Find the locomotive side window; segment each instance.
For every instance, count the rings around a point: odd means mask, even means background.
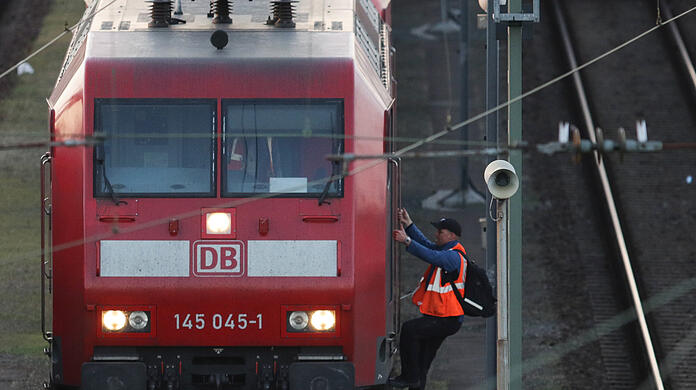
[[[95,104],[95,132],[104,135],[104,143],[94,147],[94,197],[156,196],[161,197],[194,196],[215,197],[215,175],[214,170],[216,101],[211,100],[153,99],[96,99]]]
[[[330,177],[339,173],[337,164],[329,162],[324,156],[343,150],[343,103],[338,100],[304,99],[291,101],[255,100],[223,100],[223,137],[222,168],[223,196],[246,196],[256,193],[278,193],[282,196],[303,197],[342,196],[342,180],[328,181]]]

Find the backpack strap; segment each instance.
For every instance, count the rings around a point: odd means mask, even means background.
[[[457,252],[464,258],[464,260],[468,262],[469,260],[464,252],[458,249],[450,249]]]
[[[427,286],[430,284],[430,280],[432,277],[434,272],[437,267],[430,265],[430,271],[429,271],[427,276],[425,279],[426,288],[427,290]]]
[[[463,311],[466,312],[464,299],[461,294],[456,287],[453,280],[450,280],[449,283],[452,288],[452,290],[456,297]],[[468,264],[468,260],[469,261],[464,252],[458,249],[451,249],[459,253]],[[463,279],[465,284],[465,276],[467,275],[464,275]],[[460,274],[462,272],[461,268],[460,270]]]

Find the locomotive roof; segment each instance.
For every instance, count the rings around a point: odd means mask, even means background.
[[[356,46],[360,46],[375,75],[386,87],[389,74],[385,36],[385,26],[372,0],[305,0],[293,1],[295,28],[280,28],[265,23],[271,13],[271,0],[238,0],[234,2],[230,16],[233,22],[229,24],[213,24],[213,18],[207,16],[211,6],[209,0],[181,0],[182,16],[172,13],[172,17],[187,22],[163,27],[150,27],[152,1],[140,0],[92,0],[88,6],[84,16],[94,15],[91,22],[83,24],[75,33],[59,76],[60,81],[85,40],[87,41],[85,57],[92,58],[193,59],[210,61],[264,58],[292,59],[303,58],[355,58]],[[228,32],[229,44],[222,50],[217,50],[210,44],[210,36],[216,29]],[[385,5],[388,1],[378,0],[378,4]]]
[[[174,18],[183,20],[187,23],[174,24],[164,28],[149,28],[151,2],[144,0],[117,0],[112,4],[96,14],[91,25],[91,31],[212,31],[219,29],[235,31],[241,30],[262,31],[271,31],[288,30],[265,24],[270,13],[270,0],[239,0],[233,3],[233,9],[230,16],[234,22],[230,24],[214,24],[211,17],[206,16],[210,10],[209,0],[181,0],[183,15],[171,14]],[[290,30],[301,31],[332,31],[348,32],[353,31],[354,0],[293,0],[296,27]],[[95,10],[99,10],[113,0],[99,0]],[[370,0],[357,0],[368,4],[374,9]],[[379,18],[378,14],[370,16]]]
[[[356,33],[358,42],[372,58],[373,66],[379,67],[378,62],[382,23],[378,12],[371,0],[305,0],[293,1],[295,28],[280,28],[265,23],[271,13],[270,0],[240,0],[232,2],[231,24],[214,24],[208,14],[211,7],[209,0],[181,0],[182,16],[172,13],[172,17],[186,22],[165,27],[150,27],[152,2],[144,0],[93,0],[84,15],[95,14],[91,22],[76,32],[75,41],[81,41],[90,33],[88,57],[120,57],[181,58],[224,57],[244,58],[353,57],[354,49],[350,39],[337,39],[336,33]],[[214,30],[228,31],[229,43],[221,53],[216,53],[209,40]],[[73,45],[72,50],[76,50],[78,45]]]

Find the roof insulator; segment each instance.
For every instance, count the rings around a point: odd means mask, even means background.
[[[148,0],[146,1],[152,3],[150,8],[151,10],[151,20],[148,24],[148,27],[168,27],[170,23],[171,13],[173,8],[171,0]]]
[[[296,25],[293,20],[295,3],[299,1],[287,0],[276,0],[271,2],[272,17],[269,17],[267,24],[271,24],[277,27],[282,28],[294,28]]]
[[[210,0],[210,11],[208,15],[209,17],[214,16],[213,21],[214,24],[231,24],[232,20],[229,15],[232,13],[232,0]]]

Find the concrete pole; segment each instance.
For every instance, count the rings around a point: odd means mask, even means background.
[[[523,175],[521,150],[515,150],[509,152],[509,161],[513,166],[519,178],[520,187],[516,194],[507,201],[509,220],[509,251],[508,255],[509,289],[509,339],[510,353],[509,357],[511,389],[522,389],[522,244],[522,179]],[[508,31],[508,99],[512,100],[522,94],[522,24],[509,23]],[[508,143],[514,143],[522,140],[522,102],[518,101],[508,107]],[[508,0],[509,13],[522,13],[522,0]]]
[[[498,300],[497,305],[498,322],[497,356],[497,390],[506,390],[510,389],[510,355],[509,332],[509,298],[508,294],[509,290],[508,249],[508,218],[507,201],[498,199],[497,204],[497,255],[498,260],[497,275],[497,296]]]

